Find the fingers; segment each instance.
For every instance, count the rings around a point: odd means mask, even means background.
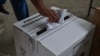
[[[46,8],[41,11],[39,11],[41,15],[45,16],[49,18],[49,22],[54,22],[58,23],[59,21],[59,17],[57,13],[51,9],[47,8]]]
[[[55,22],[58,23],[59,21],[59,17],[57,13],[56,14],[53,10],[49,11],[52,13],[48,15],[50,16],[48,16],[49,18],[50,23],[51,22]]]
[[[54,21],[53,18],[54,17],[48,16],[49,20],[47,21],[52,22]]]

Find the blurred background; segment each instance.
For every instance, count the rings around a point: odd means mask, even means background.
[[[14,39],[13,35],[14,37],[13,26],[12,25],[16,22],[17,22],[16,18],[13,11],[12,7],[9,0],[7,0],[6,4],[4,5],[6,9],[10,14],[8,15],[4,15],[0,13],[0,53],[3,53],[8,54],[12,56],[15,56],[15,51],[14,42],[13,37]],[[65,8],[69,10],[67,11],[69,11],[73,14],[79,17],[86,19],[89,19],[87,18],[86,17],[88,12],[90,1],[91,0],[44,0],[44,2],[48,7],[55,6],[62,8]],[[33,6],[30,0],[27,0],[28,8],[29,8],[29,12],[30,16],[36,13],[37,13],[37,11],[34,6],[34,4]],[[97,7],[100,6],[100,0],[94,0],[92,5],[93,7]],[[93,9],[92,9],[90,17],[91,17],[93,13]]]

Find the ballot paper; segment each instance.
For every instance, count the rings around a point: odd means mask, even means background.
[[[52,22],[48,22],[47,24],[48,28],[46,29],[50,30],[58,26],[64,22],[64,18],[66,15],[70,15],[67,13],[67,9],[62,9],[60,10],[56,10],[57,15],[58,14],[60,18],[58,23]]]

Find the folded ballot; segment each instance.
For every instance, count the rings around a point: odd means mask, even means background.
[[[67,13],[67,9],[60,9],[62,10],[58,10],[56,11],[60,18],[59,17],[59,22],[58,23],[52,22],[48,22],[47,24],[48,28],[47,29],[49,30],[54,28],[58,26],[64,22],[64,17],[69,16],[68,11]]]

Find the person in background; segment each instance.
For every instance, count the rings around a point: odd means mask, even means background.
[[[22,20],[23,19],[29,17],[29,13],[28,8],[26,1],[27,0],[10,0],[10,1],[12,5],[13,9],[18,21]],[[48,17],[50,22],[58,22],[59,20],[59,16],[52,10],[44,5],[43,0],[31,0],[31,1],[33,4],[37,9],[41,15]],[[0,0],[0,12],[7,14],[9,14],[9,12],[4,9],[3,4],[5,4],[6,0]]]
[[[43,0],[31,0],[32,3],[37,9],[41,15],[48,17],[50,22],[58,22],[59,21],[59,17],[58,14],[55,13],[55,12],[44,5]],[[29,13],[28,8],[26,1],[27,0],[10,0],[13,8],[16,16],[17,18],[17,20],[21,20],[25,18],[29,17]]]

